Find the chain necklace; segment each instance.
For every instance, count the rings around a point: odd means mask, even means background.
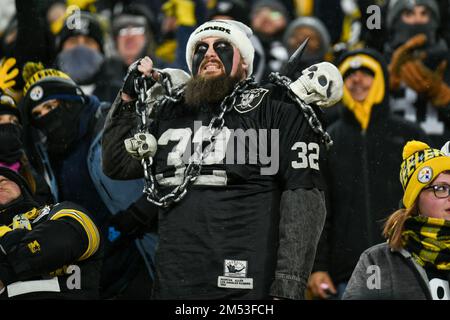
[[[185,197],[189,185],[195,182],[201,172],[203,161],[211,152],[214,149],[216,138],[222,130],[225,124],[224,115],[232,109],[238,96],[250,87],[254,87],[257,85],[252,77],[238,83],[234,88],[231,94],[225,97],[220,106],[220,111],[219,115],[212,118],[208,126],[209,137],[205,149],[202,143],[198,144],[184,171],[181,184],[177,186],[164,196],[160,196],[156,186],[155,178],[152,170],[153,158],[149,157],[140,160],[144,170],[144,178],[145,184],[143,192],[147,195],[147,200],[157,206],[166,208],[179,201]],[[184,86],[174,88],[170,79],[170,76],[161,71],[159,80],[166,92],[162,99],[147,107],[147,82],[142,78],[137,78],[135,82],[136,91],[140,93],[136,104],[136,112],[140,119],[140,123],[138,129],[138,133],[148,133],[147,119],[152,113],[155,108],[160,108],[168,104],[176,103],[181,101],[184,91]],[[321,137],[321,141],[328,148],[334,143],[328,133],[324,130],[312,107],[308,105],[298,98],[292,91],[288,85],[293,81],[288,78],[277,73],[271,73],[268,78],[273,83],[286,89],[289,97],[299,105],[311,128]]]
[[[271,73],[269,76],[269,80],[275,84],[282,87],[286,89],[289,97],[297,103],[300,107],[310,126],[316,134],[317,133],[321,138],[321,142],[328,148],[332,146],[333,142],[330,136],[323,128],[321,123],[312,107],[305,103],[293,93],[289,85],[291,84],[292,80],[287,77],[283,76],[278,73]]]
[[[160,196],[156,187],[155,178],[152,170],[153,158],[150,157],[140,160],[144,170],[144,182],[145,180],[144,192],[147,196],[148,201],[160,207],[168,207],[174,203],[179,202],[186,195],[188,186],[196,181],[201,172],[203,161],[214,149],[216,138],[222,130],[225,124],[224,115],[232,109],[238,96],[247,89],[256,85],[252,77],[238,83],[234,88],[231,94],[225,97],[220,106],[220,111],[219,115],[212,118],[208,126],[209,137],[204,150],[202,142],[198,144],[193,154],[190,158],[187,166],[184,171],[182,182],[166,195]],[[151,115],[155,107],[159,108],[167,104],[180,102],[185,88],[173,88],[170,78],[166,73],[160,72],[162,85],[166,91],[166,96],[147,109],[146,102],[147,84],[142,78],[136,78],[135,87],[140,94],[136,103],[136,112],[139,116],[140,122],[138,133],[148,133],[147,117]]]

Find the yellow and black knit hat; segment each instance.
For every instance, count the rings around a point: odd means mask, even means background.
[[[442,172],[450,170],[450,157],[446,155],[440,150],[432,148],[425,143],[413,140],[408,142],[403,149],[403,161],[401,165],[400,176],[400,181],[404,190],[403,203],[407,209],[413,206],[417,197],[423,188],[427,186]]]
[[[45,69],[41,63],[29,62],[25,64],[22,74],[25,84],[23,91],[24,97],[24,114],[30,112],[36,106],[48,100],[53,99],[76,101],[83,100],[84,95],[81,89],[68,75],[61,71],[56,69]]]

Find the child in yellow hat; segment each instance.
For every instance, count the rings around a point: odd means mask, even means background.
[[[450,157],[440,150],[434,149],[421,141],[410,141],[404,147],[400,175],[400,181],[404,189],[403,203],[404,207],[393,213],[386,222],[383,234],[388,242],[370,248],[363,253],[353,273],[343,298],[348,299],[415,299],[450,300],[450,166]]]

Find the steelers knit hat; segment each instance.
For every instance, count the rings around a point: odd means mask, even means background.
[[[45,69],[41,63],[28,62],[25,65],[22,73],[25,83],[23,91],[24,95],[24,101],[23,105],[25,109],[24,112],[30,112],[36,106],[48,100],[53,99],[76,101],[83,101],[84,95],[82,91],[79,87],[68,75],[61,71],[56,69]]]
[[[400,176],[400,181],[404,190],[403,203],[407,209],[412,207],[415,202],[417,197],[423,188],[427,186],[442,172],[450,170],[450,157],[438,149],[434,149],[422,142],[413,140],[408,142],[404,147],[403,152],[403,161],[401,165]]]
[[[253,34],[251,29],[241,22],[233,20],[211,20],[199,26],[191,35],[188,40],[186,50],[186,61],[190,71],[192,74],[192,64],[195,47],[200,40],[209,37],[219,37],[227,40],[235,47],[239,50],[244,60],[248,66],[248,77],[252,74],[254,55],[254,48],[250,40],[250,36]]]

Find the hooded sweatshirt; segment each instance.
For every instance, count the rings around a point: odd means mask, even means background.
[[[328,131],[333,139],[334,143],[325,156],[321,168],[324,172],[327,184],[327,219],[317,251],[314,271],[328,271],[335,283],[348,281],[361,253],[369,247],[383,241],[381,234],[383,220],[397,208],[402,195],[402,189],[397,175],[402,160],[401,153],[402,147],[408,140],[424,138],[424,133],[420,128],[389,113],[389,108],[387,92],[388,84],[386,65],[382,58],[377,52],[369,50],[357,50],[344,55],[337,65],[344,77],[351,69],[366,68],[375,76],[367,98],[362,104],[352,99],[349,93],[345,88],[340,118],[330,126]]]

